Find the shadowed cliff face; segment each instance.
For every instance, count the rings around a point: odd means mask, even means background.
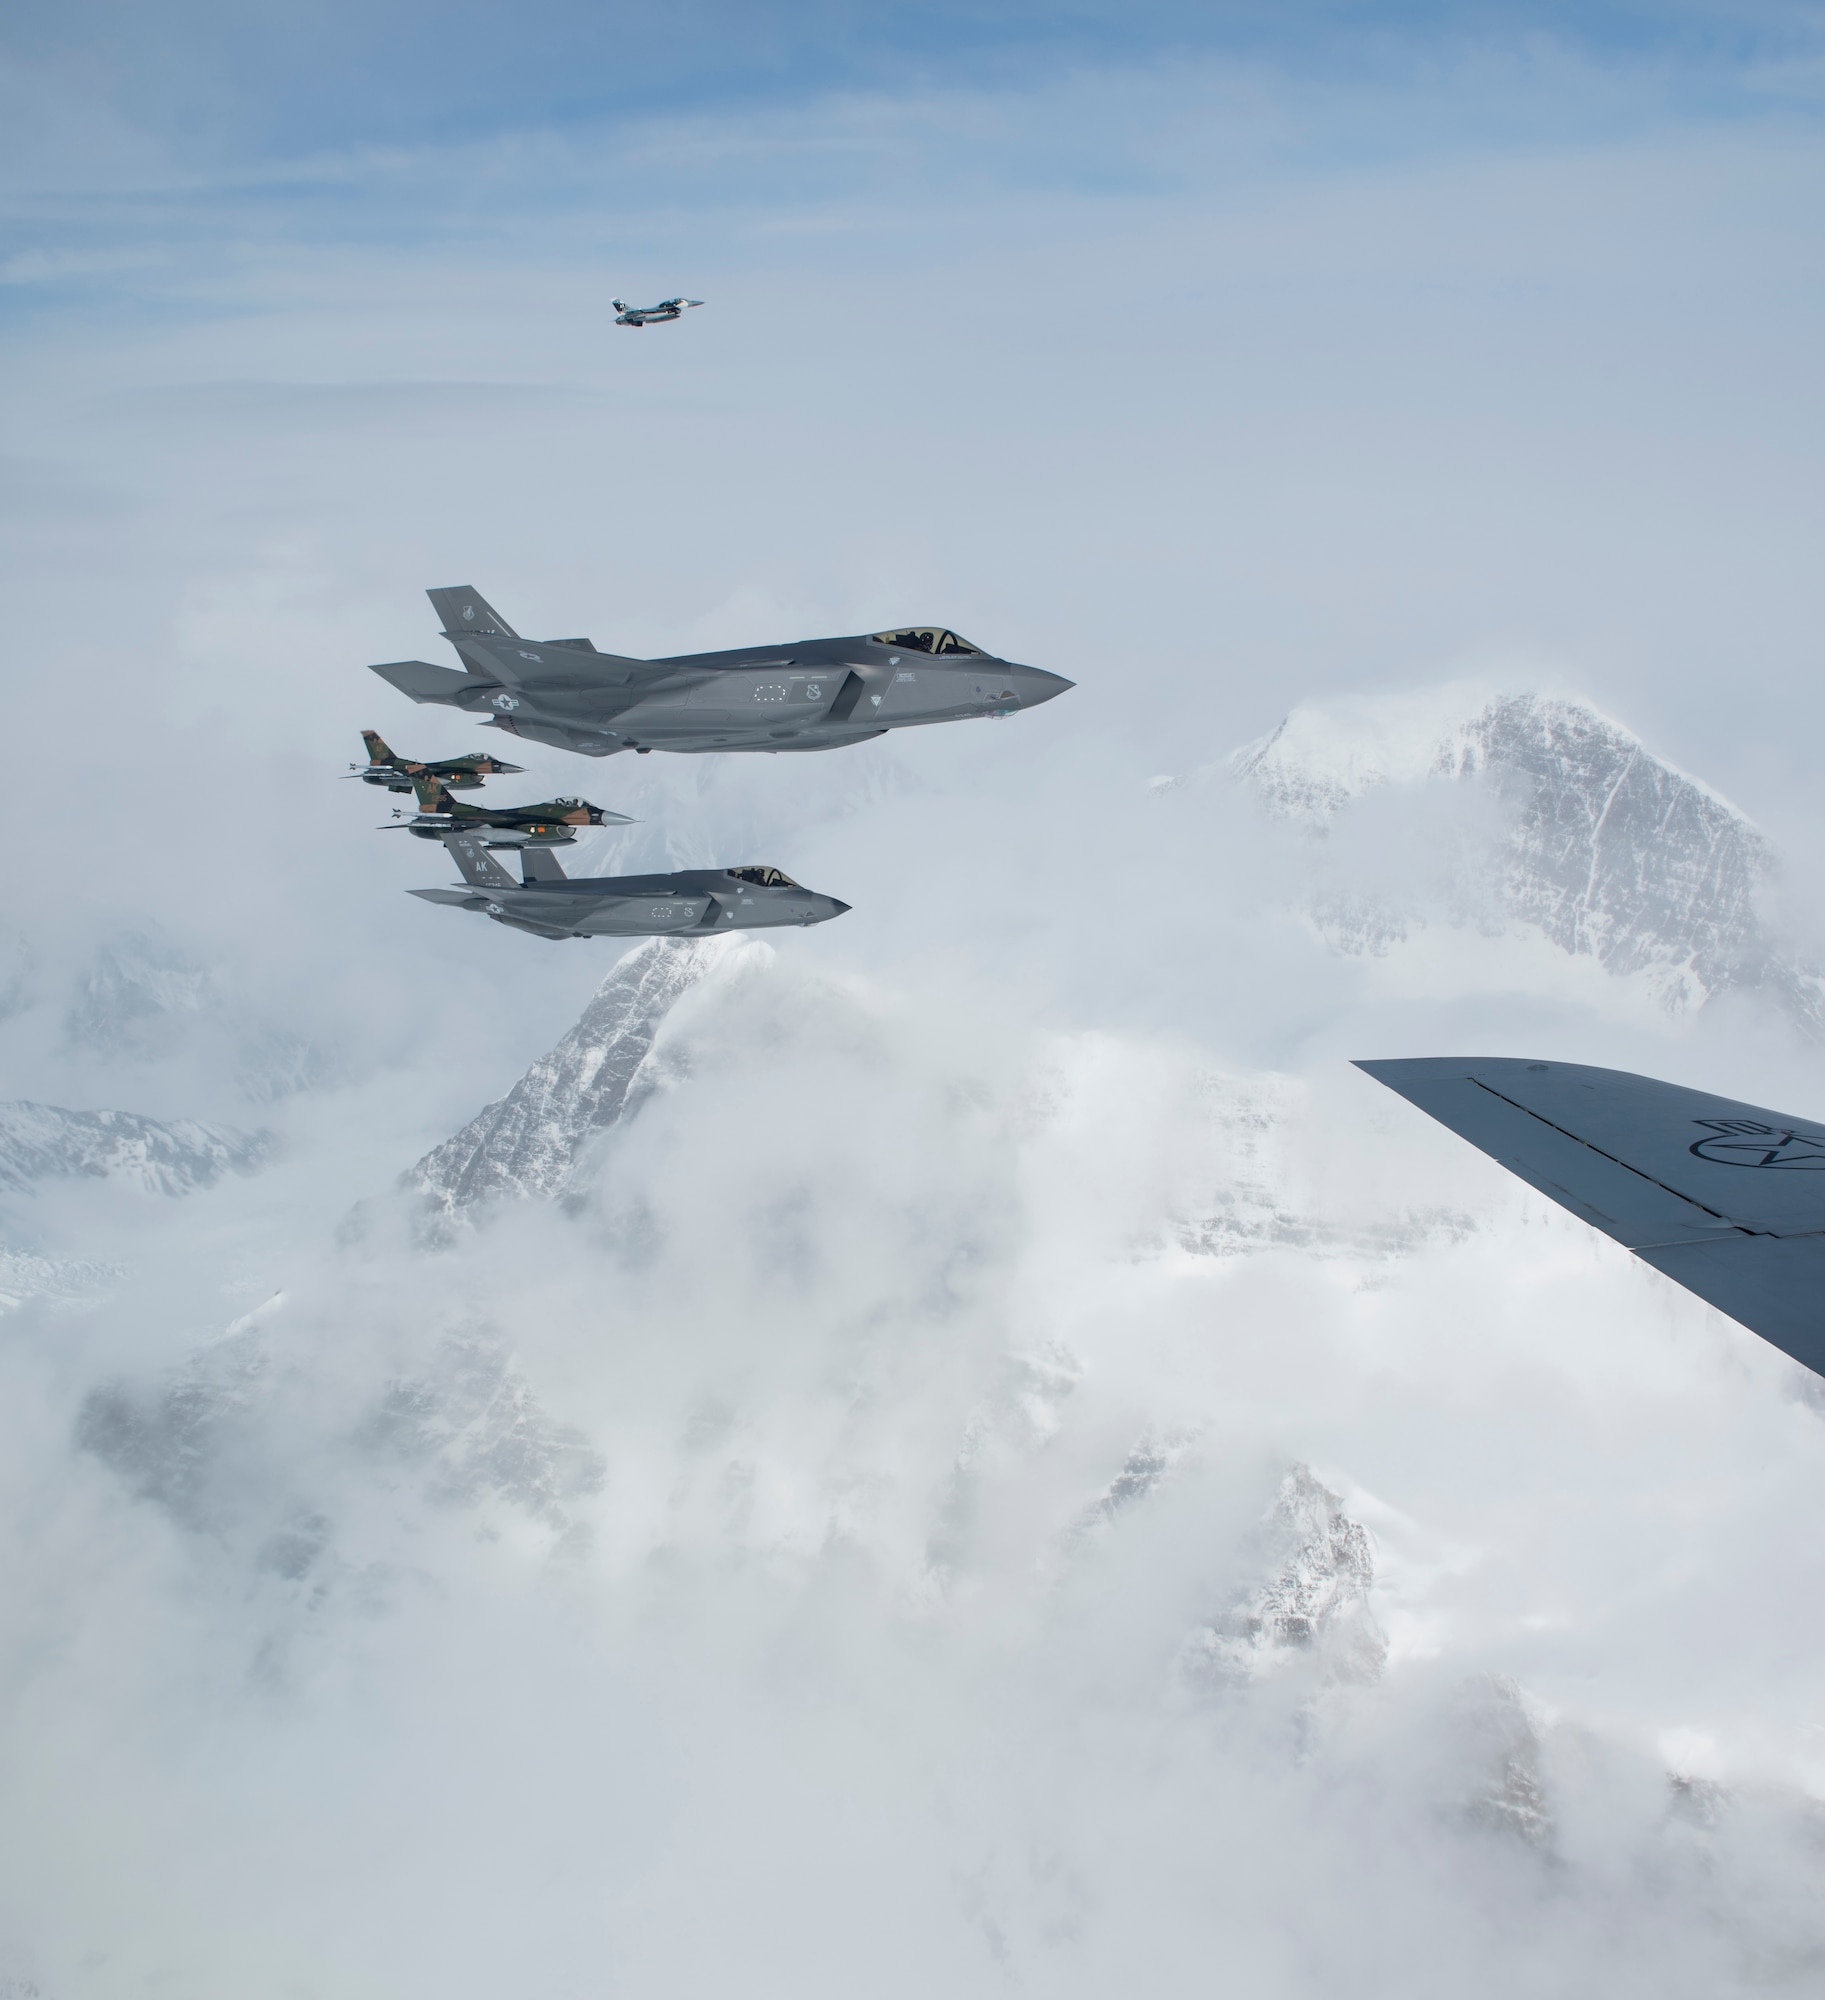
[[[1496,810],[1438,827],[1433,849],[1401,879],[1354,880],[1347,860],[1321,861],[1310,912],[1334,945],[1346,951],[1384,954],[1432,921],[1467,929],[1530,928],[1569,954],[1588,956],[1616,976],[1643,975],[1666,1010],[1680,1013],[1731,989],[1765,990],[1811,1035],[1825,1030],[1825,984],[1814,969],[1767,930],[1761,904],[1778,868],[1771,845],[1745,817],[1699,782],[1660,762],[1634,735],[1582,703],[1530,694],[1497,697],[1465,709],[1463,695],[1446,688],[1429,694],[1295,710],[1270,737],[1237,753],[1229,766],[1279,816],[1302,818],[1336,850],[1372,837],[1403,795],[1417,802],[1439,785],[1473,787]]]
[[[502,1098],[484,1108],[469,1124],[422,1158],[402,1177],[401,1186],[422,1195],[432,1213],[448,1219],[492,1198],[556,1197],[564,1192],[588,1140],[619,1122],[638,1103],[640,1074],[668,1012],[693,985],[734,956],[771,950],[736,936],[695,941],[651,939],[629,951],[613,968],[573,1029]]]

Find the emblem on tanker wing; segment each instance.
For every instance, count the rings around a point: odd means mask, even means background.
[[[1709,1135],[1689,1146],[1690,1154],[1715,1163],[1747,1167],[1825,1171],[1825,1137],[1748,1119],[1695,1120]]]

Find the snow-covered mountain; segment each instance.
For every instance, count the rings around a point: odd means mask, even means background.
[[[251,1173],[266,1163],[272,1151],[272,1136],[264,1132],[246,1133],[187,1120],[163,1122],[115,1110],[79,1111],[30,1102],[0,1103],[0,1189],[27,1193],[42,1181],[75,1177],[106,1178],[135,1182],[151,1193],[176,1197],[211,1185],[228,1172]]]
[[[694,1795],[693,1828],[766,1800],[725,1863],[662,1831],[661,1861],[687,1899],[746,1880],[771,1839],[796,1878],[889,1802],[897,1900],[906,1856],[940,1887],[920,1916],[946,1947],[906,1990],[1101,1992],[1120,1984],[1160,1907],[1112,1904],[1109,1885],[1196,1877],[1182,1893],[1201,1947],[1302,1937],[1313,1898],[1362,1896],[1332,1978],[1272,1990],[1404,1992],[1413,1935],[1461,1939],[1442,1991],[1470,1991],[1517,1910],[1573,1908],[1570,1954],[1632,1914],[1614,1963],[1703,1948],[1818,1963],[1815,1808],[1795,1780],[1817,1702],[1802,1669],[1741,1726],[1714,1577],[1679,1551],[1697,1456],[1748,1568],[1739,1599],[1803,1663],[1809,1614],[1787,1529],[1817,1485],[1809,1406],[1783,1400],[1769,1355],[1611,1244],[1449,1144],[1340,1063],[1313,1077],[1223,1076],[1183,1041],[981,1022],[741,941],[643,943],[612,969],[573,1032],[409,1178],[442,1217],[498,1200],[489,1226],[426,1258],[381,1230],[293,1250],[298,1290],[196,1342],[219,1272],[152,1352],[110,1330],[87,1373],[67,1368],[60,1421],[14,1433],[79,1448],[102,1511],[76,1510],[44,1561],[53,1619],[100,1538],[112,1606],[160,1546],[212,1623],[196,1654],[259,1708],[260,1776],[346,1739],[298,1735],[348,1660],[399,1692],[362,1747],[363,1810],[445,1767],[452,1728],[521,1777],[526,1714],[565,1741],[551,1792],[530,1794],[528,1820],[573,1798],[572,1753],[620,1725],[596,1769],[620,1783],[661,1712],[679,1725],[655,1757],[652,1796]],[[828,1774],[785,1834],[746,1758],[784,1743],[781,1766]],[[1231,1887],[1242,1856],[1296,1853],[1295,1879]],[[1400,1921],[1363,1980],[1355,1934],[1390,1899]],[[1646,1598],[1652,1645],[1614,1638],[1617,1591]],[[639,1110],[636,1129],[592,1192],[594,1142]],[[1387,1853],[1423,1861],[1368,1884],[1362,1873]],[[830,1757],[824,1716],[834,1699],[850,1733]],[[653,1963],[670,1963],[671,1917],[652,1927]],[[446,1708],[415,1743],[427,1691]],[[1714,1881],[1718,1915],[1683,1893]]]
[[[554,1197],[565,1190],[585,1143],[620,1120],[639,1099],[639,1077],[664,1018],[684,993],[735,954],[771,950],[738,936],[690,941],[654,938],[635,947],[612,968],[574,1028],[524,1075],[507,1096],[485,1107],[469,1124],[418,1161],[402,1178],[402,1187],[423,1196],[433,1211],[447,1218],[490,1198]]]
[[[1417,694],[1301,705],[1268,736],[1237,751],[1221,772],[1253,787],[1272,815],[1304,821],[1332,852],[1322,860],[1307,912],[1339,950],[1384,954],[1433,922],[1487,931],[1530,931],[1620,977],[1640,976],[1667,1010],[1680,1013],[1734,988],[1766,991],[1810,1032],[1825,1031],[1825,980],[1767,927],[1761,906],[1778,864],[1768,840],[1729,801],[1652,754],[1632,732],[1582,703],[1529,693],[1489,696],[1450,687]],[[1385,831],[1385,808],[1400,798],[1435,804],[1443,791],[1475,795],[1488,811],[1429,824],[1426,855],[1405,854],[1405,869],[1355,867],[1347,850]],[[1379,804],[1383,822],[1364,816]]]
[[[337,1061],[290,1026],[271,1017],[244,992],[171,939],[154,933],[131,933],[101,945],[74,974],[63,1010],[60,1030],[64,1048],[91,1063],[155,1064],[186,1056],[208,1070],[220,1073],[245,1100],[265,1105],[324,1084],[339,1074]]]
[[[1373,1541],[1366,1527],[1346,1513],[1341,1499],[1301,1464],[1289,1470],[1262,1525],[1259,1556],[1261,1580],[1191,1638],[1186,1657],[1187,1670],[1196,1676],[1229,1683],[1261,1678],[1292,1658],[1308,1657],[1325,1679],[1367,1683],[1381,1675],[1388,1644],[1370,1606],[1375,1577]]]

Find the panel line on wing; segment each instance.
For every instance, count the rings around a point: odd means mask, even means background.
[[[1677,1188],[1656,1178],[1500,1091],[1473,1074],[1464,1078],[1504,1103],[1528,1116],[1685,1203],[1714,1218],[1725,1227],[1746,1235],[1770,1234],[1774,1233],[1749,1230]]]

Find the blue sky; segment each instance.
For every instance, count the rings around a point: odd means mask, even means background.
[[[1528,83],[1567,65],[1633,73],[1647,107],[1716,117],[1816,116],[1820,98],[1821,9],[1808,5],[1262,4],[963,4],[866,6],[835,0],[644,6],[324,5],[296,10],[196,4],[152,9],[112,4],[40,5],[11,7],[0,40],[10,65],[156,142],[189,168],[269,166],[367,147],[435,145],[613,120],[788,105],[831,93],[1025,89],[1055,73],[1224,60],[1294,81],[1379,85],[1396,105],[1433,92],[1435,117],[1448,121],[1455,78],[1480,63],[1508,71],[1516,123],[1550,131],[1576,112]],[[1425,131],[1406,120],[1409,143]]]

